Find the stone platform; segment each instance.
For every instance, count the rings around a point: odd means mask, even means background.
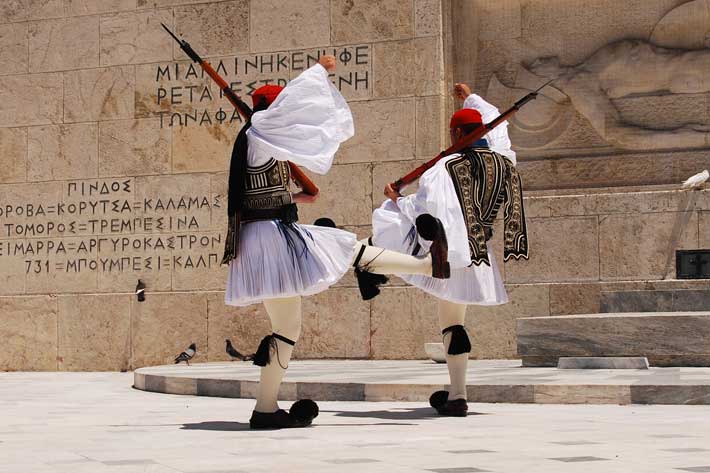
[[[555,368],[523,368],[519,360],[497,360],[473,361],[469,363],[468,394],[470,402],[493,403],[582,404],[710,404],[710,368],[652,368],[648,370],[559,370]],[[444,388],[448,378],[446,365],[420,360],[397,361],[305,360],[292,362],[283,385],[280,398],[286,400],[309,398],[319,401],[426,401],[432,392]],[[259,372],[257,368],[249,363],[233,362],[148,367],[135,370],[134,385],[137,389],[161,393],[238,398],[255,398]]]
[[[525,366],[557,366],[559,357],[646,357],[652,366],[685,366],[710,367],[710,312],[653,312],[649,313],[624,313],[522,318],[517,320],[517,351]]]

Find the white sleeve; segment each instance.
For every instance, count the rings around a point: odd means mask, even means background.
[[[291,81],[267,110],[256,112],[252,117],[252,126],[248,132],[250,138],[249,146],[254,148],[255,153],[262,156],[267,155],[281,161],[289,161],[301,165],[318,174],[326,174],[330,168],[335,155],[341,143],[353,136],[354,132],[353,119],[347,103],[340,93],[330,82],[327,71],[320,64],[316,64]]]
[[[509,158],[515,166],[516,163],[516,154],[512,149],[512,145],[508,133],[508,120],[499,125],[484,137],[488,142],[491,149],[492,150]],[[472,94],[464,100],[463,108],[475,109],[481,113],[484,123],[488,123],[492,121],[500,115],[498,108],[484,100],[483,98],[476,94]]]
[[[416,194],[400,198],[397,202],[397,207],[413,224],[419,214],[428,213],[441,220],[446,231],[449,248],[449,260],[454,267],[465,267],[471,264],[468,236],[462,210],[452,181],[442,160],[420,178],[419,188]]]

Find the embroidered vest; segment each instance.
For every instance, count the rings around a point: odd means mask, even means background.
[[[486,148],[468,149],[464,154],[447,162],[446,167],[451,178],[462,210],[467,230],[472,264],[477,265],[484,263],[489,265],[487,242],[493,235],[492,227],[500,209],[504,205],[504,256],[506,261],[511,257],[528,259],[527,233],[524,214],[521,181],[516,169],[511,162],[501,155]]]
[[[246,188],[242,208],[241,222],[246,222],[259,220],[282,219],[293,221],[293,213],[295,209],[290,190],[290,170],[287,162],[278,161],[273,158],[262,166],[247,168]]]

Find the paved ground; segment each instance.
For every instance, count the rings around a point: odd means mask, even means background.
[[[710,472],[710,406],[590,406],[471,404],[474,414],[464,419],[436,418],[424,403],[323,402],[316,427],[287,431],[252,432],[246,429],[253,402],[249,400],[180,396],[142,392],[131,388],[133,374],[39,373],[0,373],[0,472],[25,473],[66,472],[74,473],[271,472],[428,472],[459,473],[483,471],[520,473],[591,472]]]
[[[591,369],[523,368],[519,360],[472,360],[469,364],[468,386],[469,400],[481,402],[541,403],[649,404],[710,404],[710,368],[653,368],[646,370]],[[300,360],[292,362],[282,390],[284,400],[308,397],[319,400],[344,401],[426,401],[432,392],[442,388],[449,380],[446,365],[423,360]],[[249,362],[186,364],[142,368],[136,372],[135,386],[148,391],[184,394],[249,398],[254,396],[259,370]]]

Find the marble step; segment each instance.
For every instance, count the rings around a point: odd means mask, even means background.
[[[557,366],[560,357],[646,357],[652,366],[710,366],[710,312],[652,312],[648,313],[621,313],[523,318],[517,319],[517,349],[524,366]]]

